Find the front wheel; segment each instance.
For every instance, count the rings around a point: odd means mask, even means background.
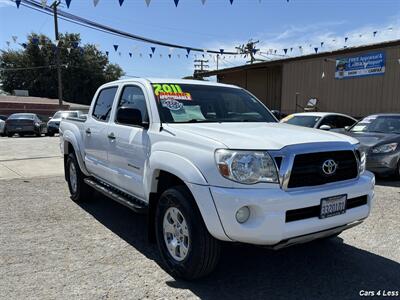
[[[220,243],[210,235],[205,225],[201,215],[189,190],[184,186],[176,186],[167,190],[161,195],[156,210],[156,236],[158,248],[160,252],[164,268],[174,277],[190,280],[203,277],[212,272],[217,264],[220,253]]]
[[[71,199],[76,202],[80,202],[86,200],[90,197],[91,189],[84,181],[85,175],[81,171],[75,155],[74,153],[70,153],[66,161],[65,171],[69,189],[71,195]]]

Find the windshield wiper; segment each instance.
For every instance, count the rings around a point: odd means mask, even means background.
[[[200,123],[213,122],[217,122],[212,120],[195,119],[191,119],[187,121],[177,122],[172,122],[175,123]]]

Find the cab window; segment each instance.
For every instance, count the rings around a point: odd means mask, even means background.
[[[109,87],[111,88],[106,88],[100,91],[95,104],[92,115],[96,120],[107,122],[109,120],[113,102],[117,91],[117,87]]]
[[[127,107],[136,109],[140,110],[143,119],[146,123],[148,120],[148,114],[146,104],[146,99],[142,89],[138,86],[129,85],[124,87],[121,96],[119,100],[117,111],[121,107]]]

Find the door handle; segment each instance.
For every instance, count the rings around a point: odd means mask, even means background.
[[[85,130],[86,134],[91,134],[91,132],[90,128],[88,128]]]
[[[116,138],[114,134],[115,133],[110,133],[106,136],[111,140],[115,140]]]

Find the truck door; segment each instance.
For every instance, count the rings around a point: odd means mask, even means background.
[[[119,108],[124,107],[134,108],[140,110],[143,120],[148,122],[149,118],[145,90],[140,84],[130,84],[124,86],[122,90],[115,110],[114,117],[108,128],[109,144],[108,152],[109,166],[114,169],[112,173],[111,183],[116,185],[122,189],[142,199],[145,199],[144,194],[143,181],[144,171],[150,149],[150,144],[147,129],[141,126],[137,126],[126,124],[117,120],[116,116]]]
[[[98,92],[96,101],[90,115],[85,123],[83,132],[85,148],[85,163],[89,171],[100,178],[107,180],[110,176],[110,171],[107,166],[108,162],[108,153],[107,153],[109,142],[107,135],[107,128],[109,124],[113,102],[118,88],[116,85],[112,87],[107,87]]]

